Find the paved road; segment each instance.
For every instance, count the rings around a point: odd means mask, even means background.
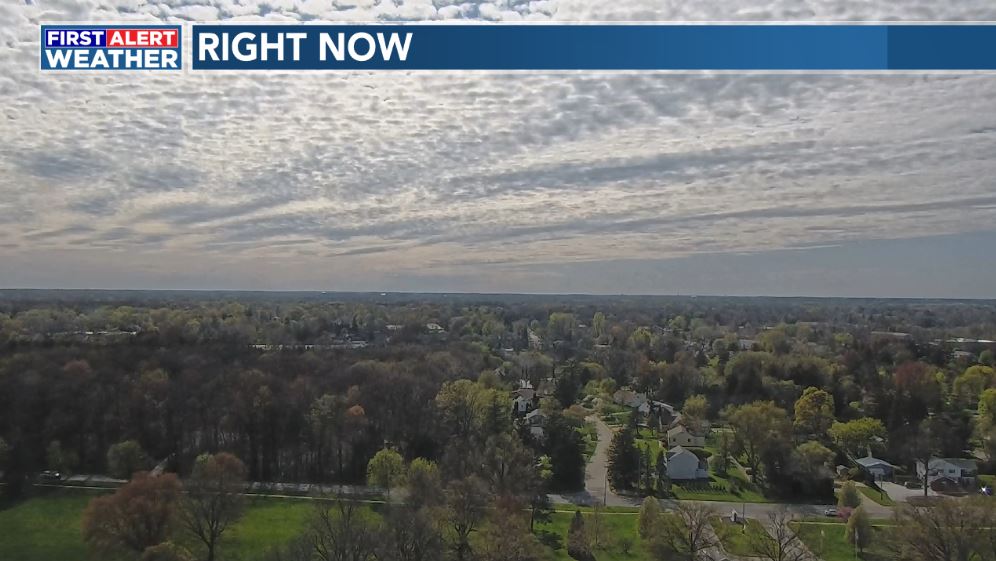
[[[612,430],[599,416],[591,416],[597,428],[598,440],[595,450],[586,467],[585,490],[579,493],[559,495],[551,495],[551,500],[556,504],[572,504],[590,506],[596,504],[620,507],[639,507],[642,503],[642,497],[618,495],[607,485],[608,459],[608,452],[613,434]],[[723,515],[728,515],[734,510],[750,518],[766,518],[770,513],[785,509],[795,517],[821,517],[828,505],[769,503],[752,503],[713,501],[700,501],[713,507]],[[893,510],[868,500],[863,503],[871,517],[882,518],[891,516]],[[677,505],[677,500],[660,500],[664,509],[674,509]]]

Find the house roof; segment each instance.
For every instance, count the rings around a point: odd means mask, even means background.
[[[693,453],[681,446],[674,446],[668,450],[666,456],[668,460],[672,459],[674,457],[685,453],[694,455]]]
[[[667,433],[668,437],[685,432],[692,434],[684,425],[676,425],[675,427],[668,429]]]
[[[524,416],[528,419],[530,418],[541,417],[546,417],[546,416],[545,412],[544,414],[541,409],[535,409]]]
[[[890,467],[894,467],[889,462],[870,456],[865,457],[856,459],[855,462],[864,467],[870,467],[880,465],[885,465]]]
[[[930,462],[941,461],[948,463],[961,469],[969,470],[973,470],[977,469],[977,464],[975,460],[959,458],[932,458]]]

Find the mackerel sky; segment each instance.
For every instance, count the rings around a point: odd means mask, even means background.
[[[233,74],[42,74],[38,69],[39,22],[388,21],[707,21],[996,20],[996,5],[990,1],[776,1],[547,0],[502,2],[270,0],[3,0],[0,14],[0,288],[138,288],[875,296],[996,298],[996,74],[827,74],[364,72]]]

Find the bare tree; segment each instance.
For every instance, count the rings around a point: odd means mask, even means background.
[[[385,527],[382,546],[379,556],[380,561],[433,561],[442,557],[444,544],[441,528],[429,507],[416,508],[404,506],[390,508],[385,516]]]
[[[308,539],[318,560],[325,561],[375,561],[378,548],[382,540],[380,524],[369,510],[354,501],[343,498],[332,500],[324,500],[319,502],[308,533]]]
[[[791,514],[784,507],[768,513],[765,533],[749,533],[749,547],[757,556],[774,561],[804,561],[810,558],[807,549],[789,525],[792,519]]]
[[[709,550],[718,546],[719,541],[711,526],[711,519],[719,515],[711,506],[699,503],[679,502],[673,516],[666,516],[662,518],[659,532],[651,539],[649,548],[654,559],[671,559],[676,556],[689,561],[697,561],[709,558]]]
[[[993,548],[996,543],[993,527],[996,522],[996,506],[988,498],[981,497],[973,499],[942,499],[930,506],[905,505],[896,510],[892,539],[887,541],[898,558],[913,561],[949,561],[992,560],[996,555]]]
[[[470,534],[476,531],[485,518],[490,496],[486,484],[475,476],[470,476],[463,479],[452,481],[446,492],[446,520],[452,531],[452,541],[451,545],[459,561],[464,561],[468,556],[471,550],[470,541]]]
[[[181,517],[187,530],[203,543],[207,551],[206,561],[214,561],[217,544],[228,527],[240,517],[244,509],[244,498],[241,494],[245,491],[246,479],[246,466],[234,455],[227,453],[220,453],[215,455],[202,455],[197,458],[192,475],[187,481],[185,488],[187,492],[181,512]]]

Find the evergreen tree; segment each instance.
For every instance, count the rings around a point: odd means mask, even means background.
[[[656,467],[656,488],[658,496],[669,496],[671,489],[671,482],[668,473],[666,458],[666,453],[662,450],[657,458]]]
[[[584,519],[580,511],[577,509],[569,527],[567,539],[567,552],[570,557],[579,561],[593,561],[594,557],[592,553],[587,532],[585,528]]]
[[[658,529],[658,525],[661,519],[662,510],[660,504],[657,499],[652,496],[647,496],[644,500],[640,509],[638,527],[640,537],[645,540],[650,538]]]
[[[635,430],[628,426],[615,434],[610,445],[608,461],[608,472],[609,478],[614,488],[622,490],[632,489],[639,477],[640,463],[640,457],[635,445]]]

